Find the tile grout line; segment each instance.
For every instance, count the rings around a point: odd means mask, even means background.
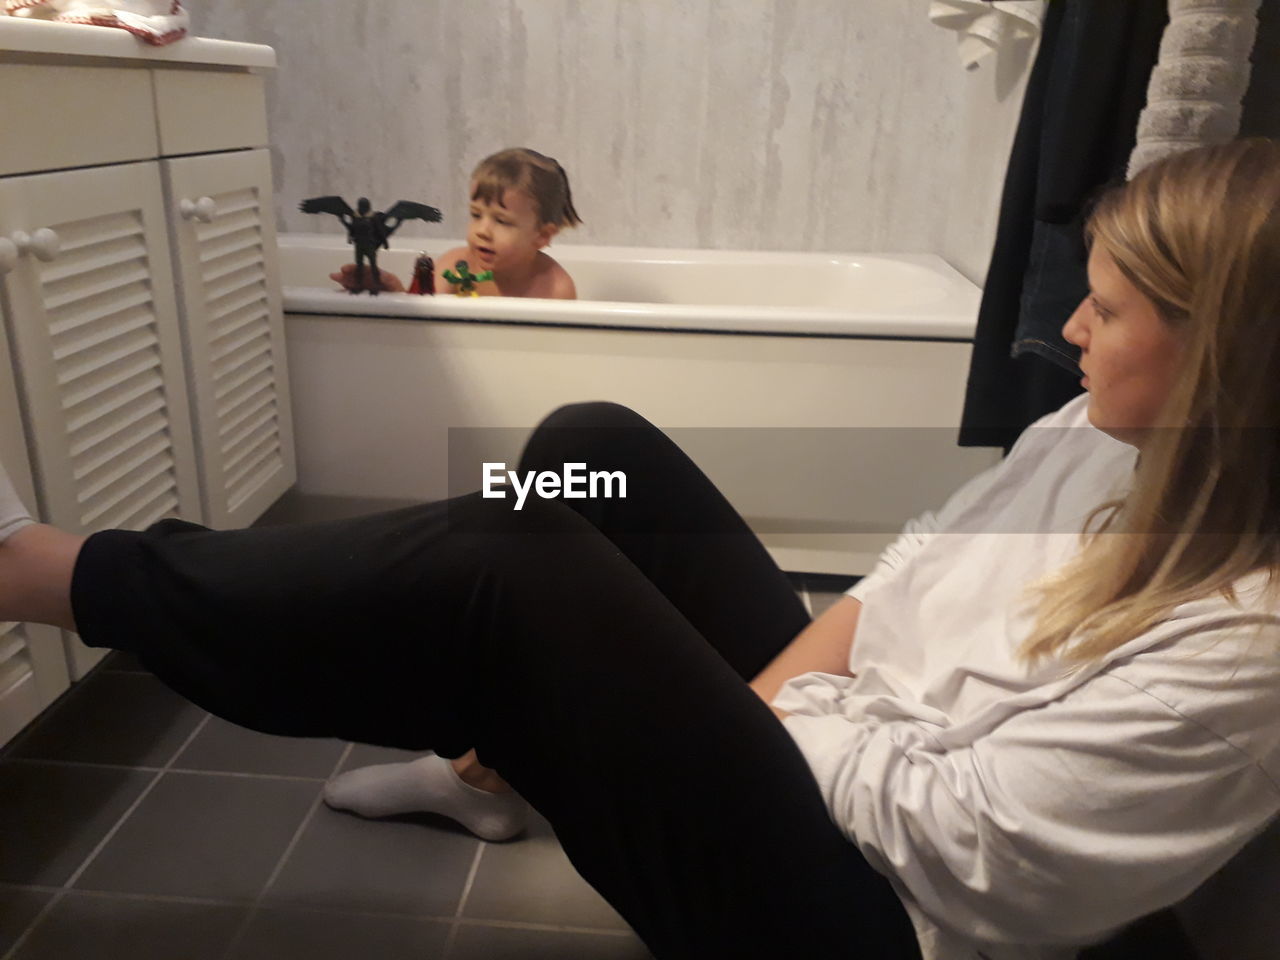
[[[53,894],[74,892],[79,897],[110,900],[181,904],[220,907],[248,907],[252,905],[252,899],[221,898],[139,893],[99,890],[79,890],[69,891],[59,887],[45,887],[4,884],[6,888],[13,890],[28,890]],[[393,910],[372,910],[356,908],[335,908],[329,905],[317,906],[304,903],[287,903],[280,908],[296,913],[354,916],[382,919],[414,919],[445,924],[452,922],[453,916],[410,913]],[[510,921],[484,921],[463,919],[462,923],[520,924],[537,928],[546,927],[532,922]]]
[[[238,901],[233,898],[199,897],[165,894],[140,893],[106,890],[80,889],[69,891],[62,888],[30,886],[24,887],[9,884],[10,888],[34,890],[51,893],[74,892],[79,897],[96,899],[180,904],[185,905],[234,907],[247,905],[247,901]]]
[[[199,776],[210,776],[281,781],[322,783],[326,782],[326,778],[283,774],[271,774],[211,769],[202,769],[181,767],[135,766],[126,764],[102,763],[91,761],[74,761],[33,757],[8,758],[5,763],[73,767],[85,767],[101,769],[129,770],[143,772],[165,772]]]
[[[186,775],[227,777],[245,779],[257,779],[273,781],[290,782],[324,783],[326,778],[281,774],[269,774],[223,770],[212,770],[175,767],[166,772],[181,773]]]
[[[80,865],[64,882],[61,888],[28,925],[4,956],[3,960],[12,960],[37,928],[58,903],[63,899],[86,870],[134,812],[154,789],[166,771],[210,721],[210,715],[206,714],[189,735],[177,748],[165,766],[158,769],[152,779],[118,819]]]
[[[620,938],[636,935],[631,928],[596,927],[566,924],[545,923],[534,921],[524,921],[461,917],[456,920],[458,927],[487,927],[504,929],[545,932],[582,934],[592,936],[610,936]]]
[[[219,960],[230,960],[238,950],[248,932],[249,927],[258,914],[263,900],[278,878],[291,854],[296,847],[306,829],[312,821],[316,812],[323,801],[323,788],[320,789],[263,886],[247,910],[245,915]],[[321,782],[326,783],[340,770],[354,748],[353,743],[347,743],[326,778]]]
[[[464,883],[458,906],[454,913],[455,919],[461,919],[474,884],[482,857],[488,845],[486,841],[476,839],[477,850]]]
[[[263,900],[280,875],[323,800],[323,792],[313,802],[259,894],[250,901],[225,901],[216,899],[171,897],[115,891],[74,891],[73,886],[151,792],[165,773],[170,773],[323,783],[338,773],[353,751],[355,745],[347,743],[325,779],[285,775],[240,773],[234,771],[200,770],[176,767],[177,761],[212,721],[207,713],[162,767],[145,767],[77,761],[43,760],[36,758],[7,758],[16,762],[59,766],[119,769],[157,774],[62,886],[45,886],[42,891],[52,893],[49,900],[38,912],[0,960],[13,960],[60,902],[72,892],[98,898],[163,902],[185,902],[247,907],[246,914],[220,960],[230,960],[243,943],[251,922],[258,913]],[[628,931],[601,928],[552,925],[531,922],[491,920],[463,917],[487,843],[476,840],[476,851],[462,889],[458,905],[452,916],[420,918],[449,924],[449,929],[441,956],[446,959],[454,953],[461,928],[474,926],[535,930],[549,930],[601,935],[626,936]],[[7,887],[41,889],[38,885],[2,884]],[[802,596],[808,605],[808,593],[805,589]]]
[[[63,767],[88,767],[98,769],[125,770],[154,773],[161,772],[164,768],[156,766],[139,766],[117,763],[102,763],[91,761],[82,761],[58,759],[49,759],[37,757],[13,757],[4,759],[2,763],[17,765],[23,764],[32,765],[43,765]]]
[[[58,890],[32,919],[26,928],[0,960],[12,960],[30,937],[35,929],[40,925],[60,900],[64,898],[67,892],[65,888]]]
[[[199,734],[210,721],[211,715],[207,714],[175,751],[168,762],[157,771],[153,779],[113,826],[80,866],[68,879],[64,884],[64,888],[71,888],[120,829],[134,811],[153,790],[165,773],[169,771],[174,762]]]
[[[287,860],[295,848],[303,833],[314,818],[315,813],[323,801],[323,788],[313,800],[312,804],[268,878],[255,900],[255,907],[272,887],[282,871]],[[335,776],[351,753],[354,745],[348,742],[327,776],[321,782],[326,783]]]
[[[15,890],[20,891],[24,890],[40,892],[55,893],[61,890],[62,887],[48,884],[24,883],[4,880],[0,880],[0,891],[7,890]]]
[[[458,905],[442,952],[442,960],[449,960],[453,952],[462,922],[462,915],[471,892],[481,859],[487,845],[484,841],[477,840],[477,849],[467,876],[464,882]]]
[[[349,907],[336,908],[330,905],[317,906],[305,903],[288,903],[280,907],[291,912],[304,914],[357,916],[378,919],[412,919],[434,923],[449,924],[455,922],[462,926],[482,926],[529,930],[624,936],[630,933],[629,929],[572,924],[562,924],[528,920],[460,916],[456,910],[450,915],[408,913],[398,910],[365,909]],[[69,891],[61,887],[30,885],[0,882],[0,888],[8,890],[44,892],[51,895],[74,892],[77,896],[94,899],[194,905],[220,907],[247,907],[252,905],[252,900],[220,897],[200,897],[88,889]]]
[[[290,911],[328,916],[335,914],[380,918],[411,918],[432,923],[448,923],[450,928],[439,960],[448,960],[461,927],[475,927],[546,932],[560,932],[619,938],[635,934],[629,929],[622,929],[498,919],[468,918],[461,916],[461,905],[452,918],[372,911],[335,911],[331,909],[290,905]],[[101,899],[167,903],[185,903],[213,906],[237,907],[245,906],[244,902],[214,898],[197,898],[89,890],[76,891],[79,895]],[[16,951],[24,945],[30,934],[59,901],[72,891],[65,888],[44,888],[55,894],[32,921],[23,935],[0,960],[14,960]],[[250,915],[245,918],[219,960],[231,960],[234,951],[239,948],[257,906],[249,904]],[[486,845],[477,840],[478,848],[466,886],[467,894]],[[22,888],[21,885],[5,884],[5,886]]]

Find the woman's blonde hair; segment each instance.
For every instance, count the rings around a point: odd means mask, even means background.
[[[1099,201],[1085,230],[1090,243],[1110,256],[1127,279],[1155,305],[1162,320],[1183,333],[1179,373],[1158,422],[1186,426],[1153,428],[1144,434],[1131,494],[1096,509],[1085,525],[1083,550],[1057,574],[1032,588],[1038,619],[1021,653],[1028,662],[1056,654],[1068,662],[1091,662],[1147,630],[1181,603],[1217,592],[1232,597],[1232,584],[1247,573],[1264,569],[1274,590],[1280,565],[1280,252],[1280,142],[1255,137],[1187,152],[1154,164]]]
[[[558,227],[574,227],[582,222],[573,205],[567,174],[557,161],[527,148],[510,148],[491,155],[480,162],[472,174],[473,185],[471,199],[501,205],[506,189],[518,189],[525,192],[534,202],[541,224],[553,224]]]

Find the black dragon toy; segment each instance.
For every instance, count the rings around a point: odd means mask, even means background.
[[[303,200],[298,206],[301,211],[308,214],[325,213],[337,216],[346,228],[349,242],[354,246],[356,266],[351,294],[366,288],[373,296],[381,290],[381,278],[377,263],[378,248],[389,248],[389,238],[406,219],[420,219],[427,222],[441,222],[441,210],[415,201],[399,200],[385,211],[371,211],[370,201],[364,197],[359,198],[355,212],[340,196],[323,196]],[[371,282],[366,282],[363,265],[367,259],[371,274]]]

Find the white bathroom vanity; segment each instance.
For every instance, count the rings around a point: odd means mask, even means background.
[[[0,17],[0,323],[0,452],[19,489],[45,520],[82,533],[113,527],[138,529],[175,515],[217,526],[244,526],[258,517],[295,480],[295,473],[262,73],[276,64],[270,47],[193,38],[155,49],[120,30]],[[0,636],[0,744],[104,655],[48,627],[6,623]]]

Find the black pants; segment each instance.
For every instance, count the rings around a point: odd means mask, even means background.
[[[270,734],[335,737],[457,756],[472,747],[550,821],[575,868],[616,908],[659,958],[771,957],[904,959],[920,955],[906,913],[888,883],[832,825],[806,763],[782,726],[746,683],[808,623],[789,581],[717,490],[665,436],[633,412],[611,404],[584,404],[557,410],[531,437],[518,470],[561,470],[567,461],[627,474],[627,499],[528,500],[518,513],[511,501],[472,496],[348,521],[220,532],[167,520],[143,532],[107,531],[88,538],[75,568],[71,600],[85,642],[132,651],[169,685],[218,716]]]

